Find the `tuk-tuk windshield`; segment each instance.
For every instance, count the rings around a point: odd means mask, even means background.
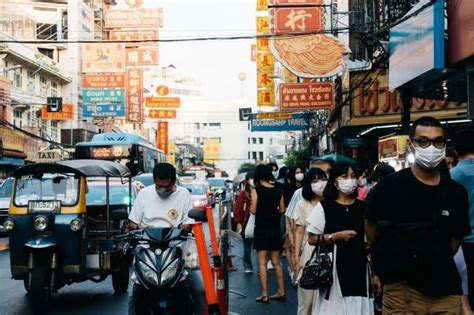
[[[44,201],[60,201],[61,205],[72,206],[76,204],[78,200],[79,180],[72,175],[60,174],[46,174],[39,178],[35,176],[24,176],[16,179],[15,187],[14,202],[15,206],[27,206],[29,201],[39,200]]]

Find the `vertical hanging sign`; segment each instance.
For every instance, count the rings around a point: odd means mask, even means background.
[[[131,68],[127,70],[127,104],[126,119],[128,123],[139,123],[143,122],[143,69],[139,68]]]
[[[158,122],[157,139],[157,145],[159,149],[161,149],[164,153],[166,156],[168,153],[168,122],[163,121],[159,121],[161,122]]]

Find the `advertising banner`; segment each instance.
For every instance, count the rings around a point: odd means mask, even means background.
[[[257,0],[256,7],[257,11],[264,11],[268,9],[268,1],[270,0]]]
[[[293,118],[293,114],[289,112],[259,112],[261,113],[251,114],[251,119],[264,120],[285,119],[289,119]]]
[[[334,84],[331,82],[320,82],[316,83],[297,83],[293,84],[289,83],[279,84],[280,98],[280,109],[283,110],[297,111],[306,110],[331,109],[333,108],[335,103],[334,96]]]
[[[324,0],[268,0],[268,5],[271,6],[319,6],[323,5]]]
[[[214,163],[219,161],[220,159],[220,139],[209,138],[207,139],[203,139],[203,143],[204,145],[203,149],[204,153],[204,162],[207,163]]]
[[[82,84],[83,88],[125,88],[125,74],[82,74]]]
[[[94,39],[94,11],[81,0],[77,1],[79,16],[79,23],[80,25],[79,30],[78,39],[83,40],[90,40]]]
[[[269,39],[266,37],[260,37],[258,38],[257,39],[257,51],[265,51],[269,52],[270,50],[269,43]]]
[[[425,8],[419,13],[398,24],[390,29],[389,54],[389,89],[393,90],[424,74],[428,74],[431,70],[444,68],[445,53],[444,48],[445,39],[444,34],[445,19],[444,14],[444,0],[435,0],[432,4]]]
[[[151,40],[158,40],[159,36],[158,35],[158,30],[154,30],[152,29],[148,30],[142,29],[139,29],[135,30],[111,30],[110,33],[109,38],[110,40],[121,41],[130,41]]]
[[[272,34],[277,34],[312,33],[323,29],[323,12],[322,8],[297,7],[299,8],[274,8],[269,10],[269,14],[270,30]]]
[[[168,163],[172,164],[173,166],[176,162],[176,147],[175,142],[169,142],[168,147]]]
[[[21,132],[6,128],[7,127],[0,127],[0,137],[2,140],[3,149],[24,152],[25,140],[25,136]]]
[[[257,52],[257,66],[258,70],[273,70],[274,68],[275,63],[275,59],[271,52]]]
[[[258,90],[257,93],[257,105],[260,106],[274,106],[275,102],[275,94],[273,89],[268,89],[266,90]]]
[[[60,112],[48,112],[47,110],[47,106],[43,105],[41,109],[41,118],[44,120],[72,120],[73,118],[73,108],[72,104],[63,104],[62,107],[62,111]]]
[[[149,118],[156,119],[173,119],[177,118],[177,114],[176,110],[172,110],[164,109],[165,110],[157,109],[151,109],[149,112]]]
[[[126,66],[141,66],[158,65],[158,48],[130,48],[126,49],[125,56],[125,62]]]
[[[181,104],[180,103],[180,98],[178,97],[146,97],[145,100],[145,106],[151,108],[179,108]]]
[[[123,104],[125,101],[125,93],[124,89],[100,89],[102,90],[94,89],[83,89],[83,104],[116,104],[118,103]]]
[[[143,69],[137,68],[131,68],[127,70],[127,97],[126,120],[129,123],[141,123],[143,120]]]
[[[157,147],[162,150],[165,154],[168,154],[168,122],[158,122],[157,139]]]
[[[83,106],[83,117],[125,117],[125,103],[119,103],[117,104],[94,104],[96,105],[87,104]]]
[[[154,28],[163,27],[163,12],[162,8],[143,8],[139,9],[136,8],[132,9],[119,9],[107,10],[105,16],[105,28]]]
[[[86,44],[87,43],[83,45],[83,51],[82,72],[86,73],[97,72],[101,73],[103,72],[108,73],[125,72],[125,48],[123,44],[117,43]]]
[[[257,18],[257,34],[268,34],[270,30],[269,23],[269,19],[268,17],[264,17],[260,16],[258,17]]]
[[[10,118],[10,113],[6,111],[10,111],[11,107],[9,106],[11,103],[11,81],[7,78],[0,75],[0,118],[4,119],[9,121],[11,117]]]
[[[257,87],[260,88],[273,88],[274,86],[274,81],[273,77],[274,75],[272,71],[257,71]]]
[[[452,0],[448,1],[448,37],[449,51],[448,56],[450,64],[453,65],[474,55],[474,1],[466,0]]]
[[[378,151],[379,161],[383,161],[389,159],[398,158],[403,157],[406,152],[406,148],[410,146],[409,137],[408,135],[401,135],[378,140]]]
[[[267,120],[263,120],[251,119],[251,131],[299,131],[308,130],[309,126],[307,118],[302,114],[296,114],[290,119]]]

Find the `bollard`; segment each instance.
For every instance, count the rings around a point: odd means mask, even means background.
[[[203,279],[208,307],[208,315],[221,315],[220,310],[217,301],[216,293],[213,280],[207,249],[205,238],[201,222],[193,223],[193,232],[195,237],[201,271]]]
[[[220,267],[221,264],[220,259],[219,252],[219,248],[216,235],[214,221],[213,215],[213,211],[212,207],[206,207],[206,214],[208,222],[208,225],[213,253],[213,259],[214,267]]]

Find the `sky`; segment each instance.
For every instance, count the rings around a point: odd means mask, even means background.
[[[244,101],[247,105],[254,105],[256,101],[256,65],[251,60],[251,45],[255,43],[255,39],[242,39],[240,40],[212,40],[181,42],[159,43],[159,57],[161,66],[174,65],[182,75],[194,77],[201,83],[203,96],[211,100],[218,101],[241,99],[241,82],[238,77],[240,72],[246,73],[246,79],[243,83]],[[144,0],[144,7],[163,7],[163,26],[160,30],[160,39],[172,39],[218,37],[241,36],[255,36],[255,0],[184,1],[180,0],[168,1],[158,1]],[[119,0],[117,8],[123,7],[124,0]]]

